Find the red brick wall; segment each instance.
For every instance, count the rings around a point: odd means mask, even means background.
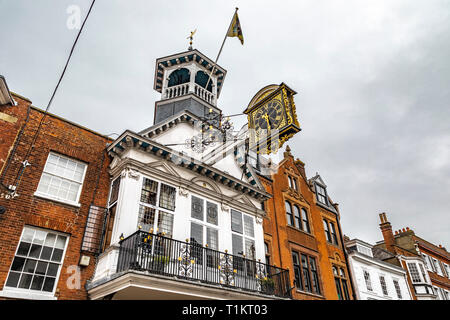
[[[319,271],[319,280],[322,293],[322,297],[311,294],[298,292],[294,287],[292,291],[294,299],[305,300],[338,299],[332,268],[333,264],[343,268],[347,275],[347,282],[350,298],[352,297],[349,275],[340,238],[338,246],[329,244],[326,240],[322,221],[324,217],[335,224],[337,233],[339,220],[334,214],[316,205],[315,195],[310,188],[306,179],[303,164],[298,160],[300,168],[296,166],[292,155],[285,153],[285,157],[276,173],[271,176],[272,182],[268,179],[261,179],[266,191],[272,194],[273,198],[267,201],[265,205],[267,216],[264,220],[263,229],[264,227],[265,241],[269,243],[271,254],[271,263],[290,270],[290,279],[293,287],[294,275],[292,257],[292,250],[310,255],[316,258]],[[309,213],[311,234],[297,230],[287,224],[285,205],[285,200],[289,200],[292,204],[296,204],[307,209]],[[290,190],[287,176],[288,174],[297,179],[299,191]]]
[[[95,265],[95,259],[90,253],[82,253],[91,256],[89,267],[81,267],[81,289],[68,289],[66,283],[71,274],[67,274],[67,268],[72,265],[77,266],[81,255],[80,251],[89,207],[91,203],[105,208],[109,189],[109,182],[108,166],[110,160],[106,154],[105,148],[110,139],[52,115],[48,115],[45,119],[31,155],[28,160],[32,165],[26,168],[17,191],[20,196],[10,200],[0,197],[0,205],[7,208],[6,213],[0,216],[0,245],[2,249],[0,253],[0,289],[3,288],[24,225],[28,225],[40,227],[66,233],[70,236],[59,279],[57,286],[56,295],[60,299],[87,299],[87,294],[84,288],[86,280],[92,277]],[[33,196],[37,188],[45,164],[50,151],[87,163],[87,169],[79,201],[81,206],[77,207]],[[18,118],[17,123],[1,123],[0,130],[0,161],[4,163],[21,127],[25,122],[27,108],[32,103],[15,95],[19,106],[7,107],[0,107],[0,112],[8,113]],[[29,120],[26,126],[10,165],[4,173],[4,185],[13,184],[40,120],[44,113],[32,106]],[[4,193],[6,189],[2,188],[0,193]],[[98,180],[97,192],[94,196]],[[4,171],[6,166],[1,166]]]

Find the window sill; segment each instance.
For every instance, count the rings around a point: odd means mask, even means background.
[[[0,293],[0,297],[11,298],[16,299],[37,300],[57,300],[57,297],[50,293],[47,294],[43,293],[35,292],[31,292],[28,290],[24,290],[12,289],[4,288]]]
[[[309,292],[303,291],[299,289],[296,289],[296,292],[300,294],[305,294],[311,296],[320,298],[324,299],[324,296]]]
[[[288,224],[287,227],[289,227],[289,228],[298,232],[300,232],[307,235],[311,237],[315,237],[312,234],[305,231],[294,226],[292,226]]]
[[[71,206],[78,208],[82,205],[81,204],[77,202],[72,202],[72,201],[55,198],[52,197],[38,192],[35,192],[34,195],[36,197],[48,200],[59,203]]]

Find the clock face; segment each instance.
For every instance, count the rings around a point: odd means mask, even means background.
[[[280,101],[276,100],[272,100],[267,103],[254,112],[253,118],[255,130],[258,131],[265,130],[269,131],[271,130],[278,129],[283,119],[283,107]]]

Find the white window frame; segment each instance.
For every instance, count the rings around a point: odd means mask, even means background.
[[[400,281],[398,278],[394,278],[392,279],[393,281],[394,289],[396,293],[396,295],[399,300],[403,300],[403,294],[401,290]],[[397,282],[397,286],[396,284]]]
[[[220,237],[220,218],[219,209],[220,207],[218,203],[216,202],[196,194],[190,194],[190,203],[192,206],[192,196],[203,200],[204,205],[203,220],[192,217],[192,211],[189,212],[189,240],[191,237],[191,228],[192,222],[202,226],[203,230],[202,241],[202,246],[205,246],[207,243],[209,248],[213,250],[219,251],[220,245],[221,244]],[[207,202],[217,205],[217,225],[207,222]],[[211,248],[207,241],[207,228],[213,229],[217,231],[217,248]]]
[[[436,273],[441,276],[443,276],[443,275],[440,264],[439,260],[436,260],[438,259],[432,257],[433,264],[436,270]]]
[[[256,239],[255,235],[256,237],[255,219],[253,216],[246,214],[243,212],[239,210],[233,208],[231,209],[230,210],[230,220],[231,240],[232,240],[234,234],[242,237],[243,247],[243,253],[245,254],[245,258],[249,258],[249,253],[246,252],[246,239],[253,241],[253,242],[255,246],[255,255],[254,259],[256,259],[257,254],[256,247],[257,246]],[[237,232],[232,230],[232,222],[231,224],[232,218],[232,210],[242,213],[241,214],[242,220],[242,233]],[[244,216],[248,216],[252,219],[254,235],[252,237],[245,234],[245,227]],[[233,248],[232,249],[232,254],[234,255],[238,255],[238,253],[234,253]]]
[[[370,274],[369,270],[363,269],[363,277],[365,282],[366,288],[366,290],[370,292],[374,292],[373,288]],[[366,275],[367,273],[368,277],[366,279]]]
[[[21,235],[17,244],[15,252],[10,264],[7,277],[5,279],[3,289],[0,293],[0,297],[5,297],[22,299],[43,300],[56,300],[55,293],[58,286],[61,271],[63,267],[67,249],[70,239],[70,235],[65,233],[48,229],[37,227],[30,225],[25,225],[22,230]],[[62,255],[61,262],[59,262],[59,267],[55,279],[54,287],[52,292],[46,292],[29,289],[18,288],[10,287],[6,286],[7,278],[8,280],[12,265],[15,258],[25,230],[26,228],[31,229],[38,230],[57,235],[65,236],[66,240]],[[42,262],[46,260],[35,259]]]
[[[140,207],[141,205],[155,210],[153,225],[152,229],[154,234],[156,234],[159,232],[158,225],[159,214],[161,210],[162,211],[167,214],[171,214],[173,217],[172,224],[171,237],[174,237],[173,231],[175,223],[176,202],[177,200],[177,188],[174,186],[166,182],[162,182],[161,180],[155,179],[153,177],[145,176],[143,175],[140,186],[139,199],[138,219],[137,224],[138,229],[140,224],[139,218],[140,214]],[[161,185],[164,184],[175,189],[175,207],[173,211],[169,209],[163,208],[159,206]],[[153,181],[158,183],[157,191],[156,196],[156,203],[155,205],[147,203],[141,201],[142,192],[145,178]],[[150,230],[141,230],[143,231],[150,232]]]
[[[381,294],[382,292],[383,296],[389,296],[389,292],[388,288],[385,274],[379,274],[379,279],[381,290]],[[384,283],[384,287],[383,289],[383,285]]]
[[[81,205],[79,201],[83,187],[88,165],[87,163],[72,158],[55,152],[51,151],[48,155],[43,169],[41,175],[37,188],[34,194],[35,196],[62,203],[68,204],[73,206],[80,207]],[[56,197],[47,193],[44,193],[38,190],[43,178],[44,174],[57,177],[64,180],[80,184],[77,194],[76,200],[74,201],[67,199]],[[51,155],[66,159],[80,164],[84,165],[84,171],[82,177],[81,182],[73,180],[60,176],[45,171],[48,161]]]

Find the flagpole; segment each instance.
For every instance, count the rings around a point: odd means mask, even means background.
[[[238,10],[238,7],[236,7],[236,9],[232,19],[228,28],[225,36],[221,46],[218,54],[215,60],[213,67],[211,71],[206,85],[205,88],[207,90],[212,75],[216,66],[217,66],[217,62],[219,58],[223,48],[226,40],[228,36],[229,31],[233,23],[234,19],[235,16]]]

